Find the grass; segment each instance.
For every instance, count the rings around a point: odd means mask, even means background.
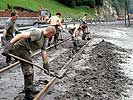
[[[85,13],[89,13],[88,14],[90,18],[94,17],[95,10],[87,7],[77,7],[71,8],[64,5],[60,3],[55,0],[0,0],[0,9],[2,10],[7,9],[7,4],[11,5],[12,6],[20,6],[32,9],[33,10],[37,11],[39,5],[41,5],[45,8],[43,9],[49,9],[53,16],[56,12],[60,12],[62,13],[62,17],[68,17],[77,18],[82,17]]]

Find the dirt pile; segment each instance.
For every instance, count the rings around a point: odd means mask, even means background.
[[[90,53],[90,51],[86,51],[87,49],[87,47],[85,51],[83,51],[84,56],[85,55],[89,57],[87,59],[82,56],[80,56],[80,60],[85,60],[85,63],[80,66],[81,67],[87,66],[85,68],[79,69],[74,68],[76,65],[72,67],[69,68],[73,68],[67,72],[70,73],[75,73],[75,75],[67,75],[67,79],[62,82],[68,85],[69,82],[69,86],[67,88],[67,92],[66,90],[63,96],[63,94],[58,97],[59,98],[55,100],[121,100],[122,95],[123,96],[128,96],[126,92],[128,85],[132,85],[133,83],[133,81],[126,76],[125,75],[123,71],[121,66],[118,64],[122,63],[126,63],[127,62],[123,59],[129,58],[131,58],[127,55],[132,51],[124,49],[115,45],[105,41],[101,41],[100,43],[95,45],[95,46]],[[79,62],[79,59],[76,61]],[[74,71],[71,70],[74,69]]]

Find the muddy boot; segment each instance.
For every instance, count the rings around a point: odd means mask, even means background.
[[[34,95],[32,91],[28,90],[30,91],[26,90],[25,93],[25,95],[24,100],[33,100],[34,99]]]
[[[51,43],[52,37],[48,39],[48,48],[51,44]]]
[[[43,68],[47,70],[45,71],[43,72],[48,74],[50,72],[49,67],[48,61],[47,63],[45,63],[43,64]]]
[[[9,63],[4,63],[3,67],[4,66],[5,67],[9,66]]]
[[[50,43],[48,43],[48,48],[50,45]]]
[[[88,41],[92,39],[88,37],[87,39]]]
[[[56,43],[54,46],[57,51],[57,48]]]
[[[58,40],[63,41],[62,37],[61,39]]]
[[[85,40],[86,36],[86,33],[83,33],[82,38],[82,40]]]
[[[78,50],[78,46],[77,45],[75,46],[74,47],[75,54]]]
[[[10,56],[6,56],[6,64],[9,65],[11,61],[11,57]]]
[[[41,91],[34,89],[33,89],[32,92],[33,94],[37,94]]]
[[[39,93],[41,91],[34,89],[31,91],[34,95]],[[25,93],[27,91],[25,90],[22,91],[22,92],[19,93]]]
[[[75,52],[79,51],[78,50],[78,44],[79,44],[77,40],[73,40],[73,44]]]
[[[57,51],[57,43],[58,42],[54,41],[54,46]]]

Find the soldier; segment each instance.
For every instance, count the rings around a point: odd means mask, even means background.
[[[88,18],[86,13],[85,15],[84,13],[84,15],[82,19],[83,22],[87,23]]]
[[[19,32],[16,29],[15,23],[18,15],[16,11],[13,11],[11,12],[11,17],[6,21],[5,26],[4,26],[3,37],[1,38],[3,43],[2,44],[4,47],[8,41],[9,42],[14,37],[15,34],[17,34]],[[11,57],[9,56],[6,57],[6,62],[8,66],[11,60]],[[16,33],[14,34],[14,33]]]
[[[83,27],[84,25],[84,30],[81,31],[83,31],[82,40],[85,40],[87,35],[90,34],[87,24],[87,22],[86,24],[83,20],[82,25]],[[87,38],[88,41],[90,38]]]
[[[42,58],[43,62],[43,66],[47,71],[48,74],[49,72],[49,66],[47,58],[47,53],[45,49],[46,38],[48,38],[52,37],[55,33],[55,28],[52,26],[50,26],[46,28],[41,30],[34,30],[36,29],[31,30],[31,32],[22,33],[17,35],[11,40],[9,45],[5,48],[2,54],[5,56],[9,54],[7,53],[11,53],[22,58],[27,60],[31,62],[32,61],[30,53],[30,51],[34,51],[33,52],[36,50],[41,49]],[[24,75],[24,86],[25,96],[25,100],[33,100],[34,96],[34,93],[39,92],[37,91],[33,88],[33,79],[34,75],[33,66],[29,64],[22,61],[20,61],[22,70]]]
[[[48,23],[50,23],[50,25],[54,26],[56,30],[56,32],[54,36],[54,43],[56,49],[56,43],[58,42],[58,38],[60,30],[59,26],[60,27],[63,29],[63,26],[61,22],[61,13],[57,12],[55,16],[50,17],[50,20],[49,18]],[[53,37],[49,38],[48,45],[49,47],[52,39],[52,38]]]
[[[88,28],[87,24],[88,18],[87,14],[85,14],[82,19],[82,26],[86,27],[85,28],[83,31],[82,39],[85,40],[87,34],[90,34],[89,30],[88,32]],[[89,38],[88,37],[88,39],[89,39]]]
[[[81,31],[84,31],[85,27],[86,26],[84,26],[80,24],[81,25],[76,25],[72,27],[69,29],[69,33],[71,34],[73,43],[74,49],[76,52],[78,50],[79,42],[80,41],[82,40],[80,36]]]

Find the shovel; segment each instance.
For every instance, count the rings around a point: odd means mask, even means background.
[[[49,72],[48,74],[47,70],[31,62],[27,60],[12,54],[7,54],[10,56],[14,58],[22,61],[32,65],[42,70],[48,75],[61,79],[59,78],[62,78],[64,73],[60,73],[63,74],[58,76],[54,74]]]

